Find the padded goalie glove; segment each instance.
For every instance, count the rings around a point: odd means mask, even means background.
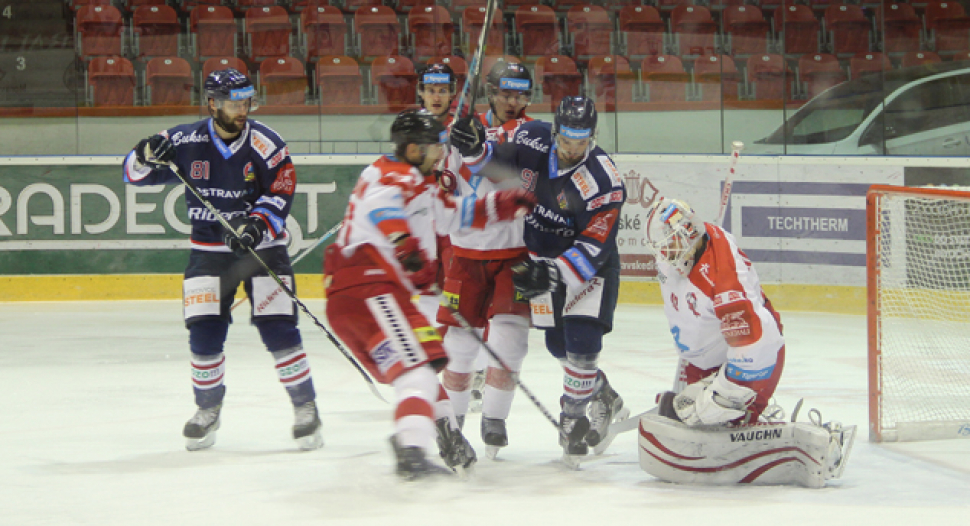
[[[476,115],[471,115],[456,121],[453,125],[450,134],[450,138],[452,143],[463,157],[477,157],[482,154],[486,137],[486,131],[484,126]]]
[[[224,242],[231,251],[238,256],[246,255],[250,248],[255,249],[262,241],[267,227],[265,221],[261,218],[257,216],[249,216],[236,228],[235,233],[227,232],[224,237]]]
[[[529,259],[516,264],[512,268],[513,274],[512,279],[515,290],[525,298],[530,300],[545,293],[554,291],[561,282],[559,270],[554,261],[544,260],[537,261]]]
[[[731,382],[724,377],[724,365],[720,371],[698,382],[689,385],[673,399],[673,407],[679,419],[687,425],[722,425],[744,416],[747,408],[755,399],[757,394],[753,389]]]
[[[166,165],[176,160],[176,154],[174,145],[167,137],[157,134],[147,138],[143,139],[136,145],[135,150],[136,159],[140,164],[154,168]]]
[[[437,263],[429,260],[426,254],[420,247],[417,239],[407,234],[398,234],[391,240],[395,245],[395,256],[405,271],[407,276],[416,289],[423,291],[427,289],[436,282],[437,272]]]

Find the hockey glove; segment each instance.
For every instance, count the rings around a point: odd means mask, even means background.
[[[450,134],[451,142],[463,157],[477,157],[482,154],[486,137],[485,127],[478,118],[477,115],[471,115],[455,122],[452,127]]]
[[[495,215],[499,221],[507,221],[524,216],[532,212],[537,203],[537,200],[534,194],[521,188],[501,190],[494,192],[495,210]]]
[[[755,400],[757,393],[748,387],[733,383],[724,377],[724,365],[720,371],[698,382],[688,385],[673,401],[674,410],[681,421],[688,425],[723,425],[742,417],[746,414],[747,407]]]
[[[436,263],[429,260],[425,252],[421,250],[417,239],[407,234],[402,234],[391,240],[395,245],[395,255],[415,288],[421,291],[427,290],[436,281],[437,273]]]
[[[529,259],[516,264],[512,268],[513,274],[512,279],[515,290],[525,298],[530,300],[545,293],[554,291],[561,282],[559,270],[554,261],[544,260],[537,261]]]
[[[167,138],[160,134],[156,134],[139,142],[135,148],[135,153],[137,161],[144,166],[148,166],[155,168],[174,162],[176,158],[176,154],[174,144]]]
[[[224,237],[225,244],[238,256],[246,255],[250,248],[255,249],[261,242],[264,236],[266,228],[266,224],[264,220],[257,216],[248,216],[236,229],[235,234],[227,232]]]

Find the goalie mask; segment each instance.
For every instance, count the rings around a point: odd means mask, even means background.
[[[693,266],[696,252],[703,239],[705,230],[703,224],[697,220],[693,210],[684,202],[668,198],[659,198],[648,210],[645,228],[648,247],[658,260],[665,262],[674,268],[677,273],[685,277],[689,274]]]

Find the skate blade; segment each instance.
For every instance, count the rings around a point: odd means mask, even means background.
[[[568,468],[574,470],[579,470],[583,459],[585,458],[585,455],[572,455],[564,453],[561,460],[564,465]]]
[[[854,441],[857,429],[857,426],[853,425],[851,426],[843,427],[843,440],[844,444],[841,452],[842,456],[840,460],[839,465],[832,473],[831,478],[839,478],[841,477],[847,463]]]
[[[629,418],[630,414],[629,408],[624,407],[614,416],[607,434],[600,443],[593,447],[593,451],[595,455],[602,455],[616,437],[620,431],[614,428],[615,425]]]
[[[185,446],[188,451],[196,451],[206,449],[210,447],[215,443],[216,435],[215,431],[213,430],[204,437],[200,439],[190,438],[186,438],[186,442]]]
[[[502,448],[498,446],[486,446],[486,456],[491,460],[496,460],[499,452]]]
[[[324,444],[321,431],[317,430],[314,434],[295,439],[300,450],[309,451],[322,448]]]

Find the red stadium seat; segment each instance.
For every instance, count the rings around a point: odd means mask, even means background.
[[[146,82],[148,93],[148,105],[188,105],[192,104],[193,82],[192,68],[186,60],[178,57],[157,57],[150,60],[146,66]]]
[[[398,13],[407,14],[417,8],[436,5],[436,0],[396,0],[395,4],[395,8]]]
[[[258,82],[266,105],[305,105],[308,84],[303,63],[295,58],[287,56],[268,58],[260,64],[258,78]]]
[[[925,64],[941,62],[941,58],[935,52],[927,51],[915,51],[904,54],[900,62],[900,67],[903,68],[917,66]],[[966,55],[965,53],[964,60],[967,60]],[[957,60],[956,55],[953,60]]]
[[[300,14],[301,22],[302,38],[307,54],[307,60],[311,61],[326,55],[344,55],[346,51],[346,44],[347,26],[342,12],[339,8],[327,5],[316,5],[305,8]]]
[[[472,56],[477,48],[483,24],[484,26],[485,7],[469,7],[463,11],[461,20],[462,46],[467,56]],[[501,55],[505,54],[506,41],[505,37],[506,27],[502,16],[494,16],[491,23],[491,28],[486,37],[485,50],[485,55]]]
[[[645,57],[641,64],[641,78],[645,92],[646,100],[650,102],[681,102],[686,100],[686,90],[689,83],[689,77],[684,68],[680,58],[672,55],[660,55]]]
[[[558,12],[567,12],[572,9],[578,6],[586,6],[591,4],[590,0],[551,0],[551,4],[552,8]]]
[[[515,26],[522,56],[526,57],[531,60],[543,56],[559,55],[561,44],[557,19],[554,11],[550,7],[542,5],[519,6],[514,15]]]
[[[963,6],[957,2],[942,0],[932,0],[927,3],[924,15],[926,28],[935,44],[935,49],[938,54],[949,53],[970,49],[970,17],[966,16]]]
[[[373,62],[371,68],[371,82],[377,90],[377,104],[386,104],[391,112],[398,112],[413,106],[416,102],[416,91],[417,77],[413,64],[408,58],[401,56],[385,56],[376,58]]]
[[[452,0],[451,5],[453,10],[458,11],[463,11],[469,8],[476,9],[480,7],[482,8],[486,7],[488,0]]]
[[[693,5],[693,0],[657,0],[656,5],[658,9],[662,12],[669,13],[679,6],[684,5]]]
[[[958,52],[950,57],[953,62],[957,62],[966,61],[970,60],[970,51],[964,50],[965,51]]]
[[[292,13],[298,13],[302,14],[302,12],[309,8],[324,7],[338,7],[331,5],[330,0],[293,0],[289,6],[289,11]]]
[[[587,70],[587,84],[594,96],[598,107],[603,111],[616,111],[616,102],[622,103],[633,102],[633,92],[636,78],[630,67],[629,61],[625,57],[617,55],[594,57],[590,59]]]
[[[850,78],[855,79],[867,74],[872,74],[892,70],[892,64],[885,54],[878,52],[873,52],[869,53],[860,53],[850,58],[849,65]]]
[[[137,57],[172,56],[177,56],[179,52],[179,40],[180,26],[177,13],[173,8],[165,5],[144,5],[137,8],[133,14],[132,21],[132,27]]]
[[[782,43],[782,53],[788,55],[803,54],[808,53],[813,54],[819,52],[819,30],[820,24],[810,8],[804,5],[797,4],[795,5],[786,5],[782,8],[776,9],[773,16],[775,32],[779,35],[779,39]]]
[[[355,13],[359,10],[374,7],[383,6],[382,0],[344,0],[343,7],[346,12]]]
[[[671,14],[670,23],[672,31],[678,43],[678,54],[682,56],[687,55],[702,55],[715,53],[714,42],[717,27],[708,9],[702,6],[680,5],[675,8]]]
[[[793,100],[793,86],[795,82],[795,76],[781,55],[773,54],[765,54],[758,56],[753,56],[748,59],[746,70],[747,81],[753,92],[755,100],[761,101],[768,100]]]
[[[418,6],[411,10],[408,16],[408,27],[413,39],[412,45],[413,55],[416,60],[424,60],[432,56],[450,54],[453,47],[453,40],[454,26],[451,20],[451,16],[446,8],[436,5]]]
[[[181,0],[176,2],[178,5],[178,10],[183,14],[190,13],[198,7],[218,6],[222,6],[222,0]]]
[[[461,93],[468,73],[468,66],[465,60],[461,57],[453,55],[446,56],[430,57],[426,62],[428,64],[439,63],[448,65],[455,73],[457,79],[456,86],[457,93]],[[487,74],[486,70],[482,69],[483,74]]]
[[[80,7],[77,12],[76,19],[80,53],[82,57],[101,56],[111,56],[122,55],[122,37],[124,25],[120,11],[111,5],[86,5]]]
[[[190,12],[190,32],[194,41],[195,57],[199,60],[204,60],[208,57],[236,56],[236,25],[231,10],[223,6],[199,6]]]
[[[93,106],[106,106],[115,105],[132,106],[134,102],[134,93],[136,82],[133,66],[129,60],[119,56],[106,57],[100,56],[92,59],[88,66],[88,84],[90,91],[90,99]]]
[[[535,65],[535,77],[537,82],[541,82],[543,93],[543,102],[550,111],[555,111],[563,97],[580,95],[580,88],[583,81],[575,62],[570,57],[559,55],[539,57]]]
[[[618,15],[620,35],[624,43],[625,53],[631,60],[640,61],[644,56],[659,55],[664,53],[664,36],[666,27],[657,9],[651,6],[625,6],[620,11]]]
[[[804,55],[798,59],[799,81],[804,85],[807,98],[810,99],[829,88],[846,80],[846,74],[841,68],[837,58],[830,54],[817,54],[813,55]]]
[[[607,55],[612,53],[611,44],[611,36],[613,29],[613,24],[610,19],[608,12],[602,7],[590,5],[578,5],[569,9],[566,16],[568,30],[571,36],[573,48],[573,57],[583,64],[596,55]]]
[[[276,0],[235,0],[236,11],[242,14],[252,8],[276,6],[277,4]]]
[[[888,4],[881,5],[877,9],[876,27],[883,33],[883,48],[886,53],[902,53],[920,50],[920,35],[922,24],[912,5],[900,2],[893,2]]]
[[[361,103],[361,95],[362,77],[357,62],[350,57],[333,55],[321,57],[317,64],[316,70],[317,80],[317,87],[320,103],[325,106],[336,105],[356,105]]]
[[[505,0],[502,2],[502,6],[506,12],[510,10],[514,11],[520,7],[527,7],[539,4],[539,0]]]
[[[248,9],[245,16],[245,30],[247,38],[247,56],[252,60],[257,62],[265,58],[278,57],[284,57],[290,55],[290,35],[292,28],[287,11],[280,6],[267,6]]]
[[[166,0],[124,0],[125,9],[129,12],[133,12],[139,7],[149,5],[166,5]]]
[[[723,100],[738,100],[740,79],[738,71],[732,58],[726,55],[709,55],[700,57],[694,63],[693,75],[695,84],[701,91],[701,100],[706,101],[721,101],[723,95]]]
[[[768,50],[768,43],[771,31],[770,23],[765,20],[762,11],[755,5],[731,5],[725,7],[722,13],[723,33],[730,37],[730,51],[732,55],[740,55],[765,54]]]
[[[829,5],[825,12],[824,18],[827,31],[831,36],[830,40],[832,52],[837,55],[847,55],[870,51],[870,42],[871,24],[864,14],[860,6],[847,4]]]
[[[377,56],[398,55],[399,51],[400,28],[397,17],[392,8],[384,6],[371,6],[357,10],[354,17],[354,24],[357,35],[359,53],[362,58],[369,59]]]
[[[112,5],[112,0],[69,0],[68,3],[75,12],[79,11],[81,7],[102,5],[103,6]]]

